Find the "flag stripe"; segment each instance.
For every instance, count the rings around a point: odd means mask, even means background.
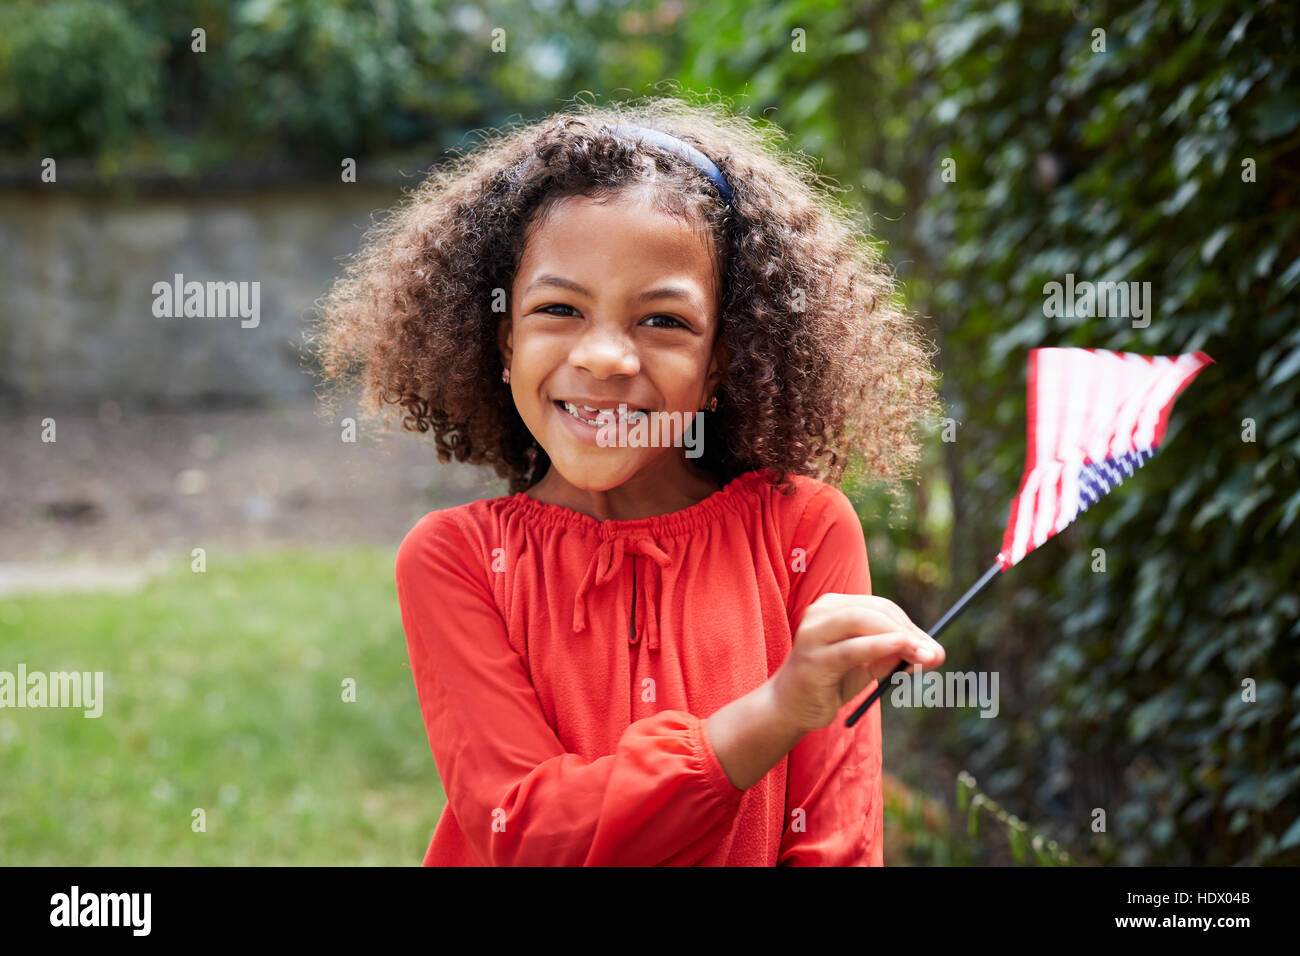
[[[1061,530],[1134,473],[1154,455],[1163,438],[1174,399],[1205,366],[1215,361],[1201,351],[1179,356],[1148,356],[1097,349],[1042,348],[1029,350],[1028,375],[1026,463],[1017,495],[1012,499],[998,562],[1004,571]]]

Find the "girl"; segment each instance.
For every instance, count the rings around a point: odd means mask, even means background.
[[[372,409],[401,409],[404,428],[433,433],[439,458],[492,465],[513,494],[427,514],[400,544],[396,582],[417,696],[447,800],[424,865],[882,865],[881,707],[848,730],[842,724],[867,691],[903,658],[931,668],[945,652],[891,601],[872,596],[862,525],[837,483],[852,453],[880,477],[897,478],[916,457],[915,424],[934,408],[933,372],[912,323],[894,303],[891,279],[802,158],[783,153],[751,120],[670,97],[602,107],[583,103],[535,125],[493,134],[482,147],[434,173],[368,235],[362,251],[323,303],[320,339],[325,376],[337,384],[359,375]]]

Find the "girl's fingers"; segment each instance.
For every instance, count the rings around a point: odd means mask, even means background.
[[[928,633],[915,624],[897,604],[884,598],[877,598],[877,607],[885,614],[897,622],[901,629],[912,631],[922,642],[937,643]]]
[[[860,603],[869,596],[857,596],[858,602],[846,602],[825,611],[828,619],[836,632],[864,634],[895,632],[905,633],[922,645],[931,647],[936,652],[941,651],[941,645],[909,620],[903,612],[895,607],[892,612],[887,604],[866,604]]]
[[[855,697],[873,681],[877,680],[871,672],[869,666],[865,665],[854,669],[844,680],[841,693],[842,701],[847,702]]]
[[[874,595],[854,595],[834,593],[820,595],[819,602],[829,610],[861,609],[883,615],[895,623],[901,631],[911,630],[919,637],[925,640],[934,640],[928,633],[915,624],[897,604],[886,598]]]
[[[942,662],[943,658],[942,652],[932,653],[927,645],[918,646],[911,633],[894,632],[849,638],[834,645],[835,656],[831,664],[841,673],[846,673],[856,667],[866,666],[873,677],[878,680],[890,675],[901,659],[911,660],[915,665],[909,669],[915,673],[915,666],[932,667]]]
[[[865,688],[874,681],[878,682],[888,680],[892,677],[895,668],[903,658],[896,656],[884,657],[855,668],[842,678],[841,692],[843,702],[847,702],[855,697]],[[925,665],[919,662],[909,664],[904,673],[916,674]],[[935,666],[934,662],[929,662],[930,667]]]

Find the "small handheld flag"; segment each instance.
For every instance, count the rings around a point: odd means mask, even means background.
[[[1177,396],[1212,359],[1201,351],[1177,356],[1147,356],[1096,349],[1068,348],[1038,348],[1029,351],[1028,374],[1026,464],[1018,493],[1013,500],[1003,542],[994,564],[928,633],[934,638],[979,594],[999,576],[1064,528],[1154,456],[1165,436],[1169,413]],[[851,728],[883,691],[886,682],[882,682],[845,722]],[[901,660],[890,676],[908,668],[911,662]]]
[[[1202,351],[1170,358],[1080,348],[1043,348],[1030,350],[1028,368],[1028,429],[1025,470],[1010,515],[998,561],[1004,571],[1068,525],[1153,456],[1164,438],[1169,414],[1176,397],[1212,359]]]

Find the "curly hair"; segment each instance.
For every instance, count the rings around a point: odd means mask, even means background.
[[[390,420],[399,408],[403,430],[433,433],[438,459],[491,465],[515,493],[534,485],[549,469],[549,458],[525,426],[502,380],[497,330],[528,234],[560,198],[648,190],[657,209],[708,229],[723,277],[718,326],[728,357],[708,425],[716,437],[696,463],[723,483],[750,470],[769,469],[782,478],[797,473],[839,484],[851,458],[875,477],[894,481],[909,474],[918,456],[917,423],[936,409],[932,350],[898,300],[894,279],[875,249],[802,154],[782,149],[785,132],[711,103],[692,103],[671,95],[600,106],[578,102],[540,122],[488,132],[481,146],[434,170],[366,233],[359,251],[322,301],[307,341],[319,358],[328,403],[340,386],[360,384],[365,412]],[[603,128],[619,123],[664,130],[710,156],[734,191],[730,207],[693,165],[673,154],[618,138]]]

